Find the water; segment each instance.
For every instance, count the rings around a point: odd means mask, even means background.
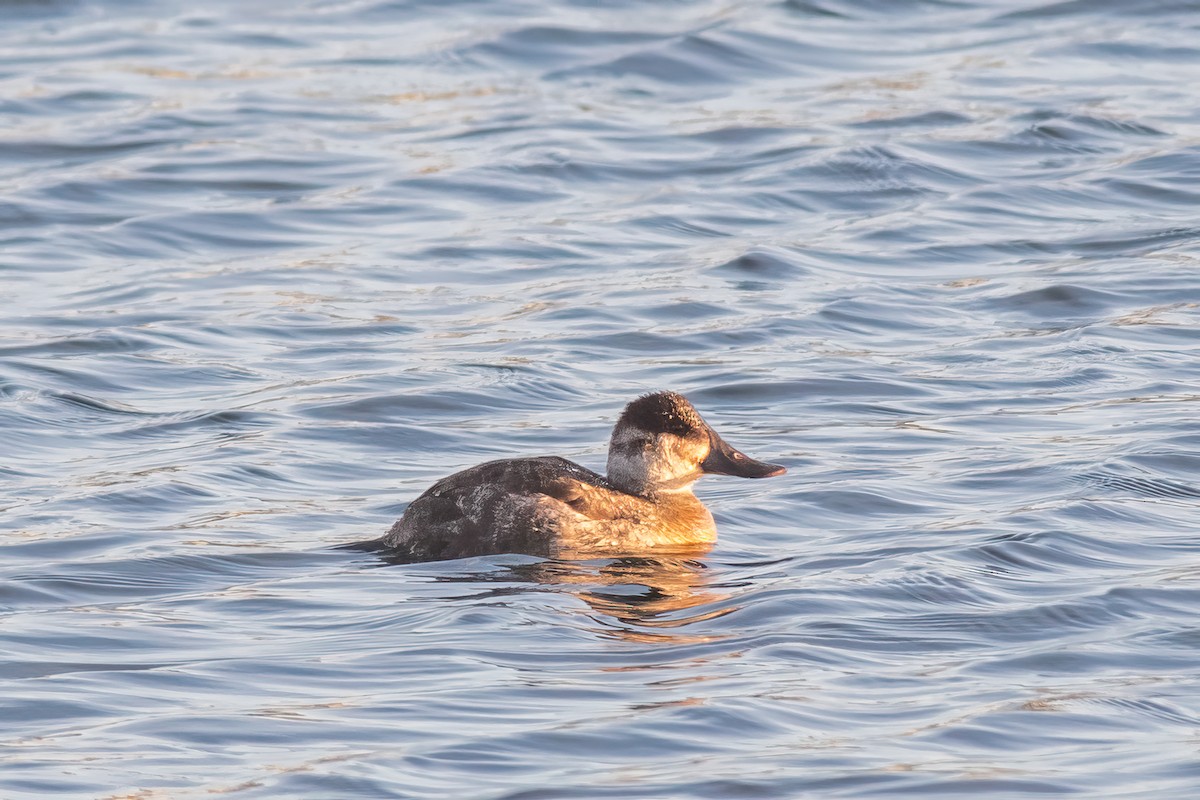
[[[129,3],[5,2],[0,37],[0,506],[0,796],[7,798],[698,798],[1047,796],[1193,798],[1200,783],[1200,542],[1200,404],[1200,3],[807,0],[588,4],[582,1]],[[639,391],[683,390],[731,443],[790,472],[766,482],[710,478],[699,487],[722,532],[706,557],[556,563],[515,555],[396,567],[333,546],[380,535],[433,479],[493,457],[558,453],[600,469],[614,415]]]

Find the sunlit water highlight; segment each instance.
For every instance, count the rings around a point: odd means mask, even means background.
[[[0,795],[6,798],[386,797],[391,798],[1195,797],[1200,780],[1200,574],[1195,519],[1200,493],[1200,236],[1200,6],[1185,2],[584,2],[89,3],[28,0],[5,5],[0,33],[0,508]],[[613,417],[639,391],[683,390],[729,441],[790,471],[766,483],[711,478],[699,487],[722,531],[706,557],[557,563],[516,555],[396,567],[332,546],[379,535],[436,477],[490,458],[555,453],[600,469]]]

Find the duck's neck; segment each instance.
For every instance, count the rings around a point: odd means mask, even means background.
[[[684,475],[670,480],[657,482],[647,487],[643,494],[650,495],[665,495],[694,494],[692,489],[699,476],[697,475]]]
[[[632,454],[627,454],[611,447],[607,463],[607,480],[621,491],[631,495],[645,496],[648,483],[644,461]]]
[[[623,470],[618,463],[616,470],[610,458],[607,478],[616,488],[625,493],[647,498],[661,496],[693,495],[692,488],[699,476],[694,474],[681,476],[669,480],[649,481],[643,470]]]
[[[640,448],[621,447],[615,443],[610,449],[607,465],[607,480],[624,493],[645,497],[681,493],[691,494],[691,488],[701,475],[697,468],[682,474],[675,475],[669,474],[675,470],[656,469],[650,464]]]

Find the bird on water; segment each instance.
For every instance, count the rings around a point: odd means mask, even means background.
[[[717,534],[712,515],[691,490],[694,483],[706,473],[757,479],[782,475],[785,467],[752,459],[723,441],[682,394],[666,391],[643,395],[628,404],[614,426],[610,439],[606,477],[558,456],[502,459],[466,469],[438,481],[410,504],[403,515],[382,538],[350,545],[354,549],[379,551],[397,561],[431,561],[501,553],[517,553],[560,558],[584,558],[647,554],[712,544]]]

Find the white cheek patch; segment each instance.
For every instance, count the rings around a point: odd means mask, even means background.
[[[699,454],[703,447],[702,443],[669,434],[663,434],[658,439],[649,459],[649,470],[652,481],[656,483],[673,483],[683,478],[698,474],[698,465],[703,456]]]
[[[654,434],[636,427],[626,427],[614,432],[608,458],[608,476],[611,481],[628,490],[640,491],[648,486],[660,491],[688,491],[690,487],[702,474],[698,466],[708,452],[708,440],[665,433]]]

